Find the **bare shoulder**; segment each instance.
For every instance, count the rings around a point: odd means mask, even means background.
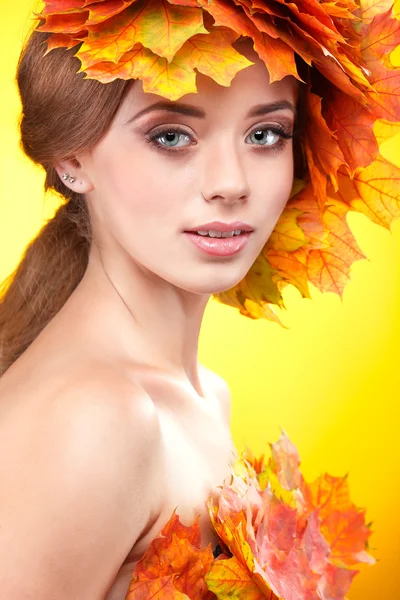
[[[157,449],[160,444],[160,428],[158,414],[150,397],[139,385],[120,374],[115,368],[87,362],[82,368],[69,370],[62,378],[58,373],[58,384],[45,382],[33,390],[21,390],[13,397],[11,388],[2,400],[4,408],[0,412],[0,452],[12,448],[22,457],[31,448],[44,455],[55,443],[66,449],[78,466],[85,458],[90,462],[98,452],[99,463],[107,448],[107,454],[118,460],[119,467],[128,471],[143,466],[149,458],[158,456]],[[29,445],[24,444],[29,439]]]
[[[98,432],[99,440],[108,437],[121,445],[121,453],[123,444],[127,453],[122,453],[121,458],[125,456],[130,460],[134,456],[144,458],[146,452],[155,457],[156,446],[160,439],[159,419],[153,401],[143,389],[135,382],[121,375],[114,368],[100,370],[94,366],[89,368],[80,376],[67,382],[54,401],[54,414],[60,416],[60,425],[67,426],[69,419],[74,419],[68,426],[90,431],[92,436]]]
[[[144,408],[145,412],[153,410],[155,415],[154,406],[147,392],[136,382],[132,379],[122,374],[118,369],[111,365],[109,366],[102,363],[84,364],[84,368],[71,372],[60,387],[59,393],[61,397],[73,396],[86,397],[89,402],[95,406],[107,408],[111,407],[115,409],[126,410],[134,407],[135,411]]]
[[[85,457],[90,462],[98,452],[99,461],[105,451],[119,461],[119,468],[133,471],[144,465],[150,456],[156,457],[161,438],[158,414],[150,397],[139,385],[123,376],[113,367],[86,362],[83,368],[68,370],[62,378],[58,373],[58,383],[54,383],[55,375],[49,375],[51,382],[45,381],[34,389],[21,389],[13,396],[11,387],[3,398],[0,413],[0,455],[2,449],[8,453],[11,448],[22,458],[29,449],[24,440],[29,440],[30,447],[44,456],[50,447],[56,444],[68,449],[68,453],[81,465]]]
[[[105,597],[128,553],[140,537],[158,508],[154,502],[160,443],[157,414],[149,397],[140,387],[107,369],[101,372],[88,368],[80,374],[69,372],[56,393],[33,401],[12,403],[12,398],[7,399],[8,410],[3,411],[0,421],[0,480],[8,492],[0,496],[0,512],[2,516],[2,535],[0,539],[0,578],[7,598],[27,597],[31,593],[40,598],[92,598]],[[30,578],[21,578],[21,573],[31,572]]]
[[[231,411],[231,394],[229,386],[225,379],[221,376],[215,372],[201,365],[201,370],[206,380],[219,401],[224,415],[229,426],[230,425]]]

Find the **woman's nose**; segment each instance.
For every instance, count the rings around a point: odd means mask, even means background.
[[[208,156],[204,166],[204,174],[202,190],[202,195],[207,202],[218,200],[224,204],[228,204],[241,203],[247,200],[250,192],[242,157],[240,157],[239,150],[232,145],[226,144]]]

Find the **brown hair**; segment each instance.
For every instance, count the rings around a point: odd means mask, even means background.
[[[87,204],[84,196],[73,192],[62,183],[53,165],[57,160],[71,159],[80,152],[90,149],[104,136],[131,82],[117,80],[106,85],[94,80],[85,79],[83,74],[77,74],[81,63],[74,56],[76,50],[56,49],[46,55],[48,34],[34,30],[20,56],[17,73],[17,81],[22,104],[22,114],[20,125],[22,149],[34,162],[43,166],[46,172],[45,190],[52,189],[59,193],[67,200],[27,247],[23,257],[15,271],[2,283],[0,297],[0,377],[29,346],[65,303],[83,277],[87,266],[92,235]]]

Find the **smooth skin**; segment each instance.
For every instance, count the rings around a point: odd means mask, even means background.
[[[0,380],[0,595],[8,600],[124,600],[135,564],[177,507],[177,513],[188,526],[199,513],[203,545],[218,542],[208,519],[205,502],[211,490],[228,478],[235,451],[229,430],[230,398],[226,382],[198,363],[198,339],[203,314],[210,295],[231,288],[244,277],[268,239],[290,195],[293,177],[293,140],[285,138],[294,128],[297,84],[291,77],[271,84],[264,64],[245,40],[239,50],[255,63],[237,74],[230,87],[222,87],[209,78],[198,74],[198,94],[188,94],[177,101],[204,111],[204,119],[160,109],[133,119],[139,112],[166,98],[144,93],[140,80],[133,83],[105,137],[94,148],[70,162],[62,160],[56,165],[60,178],[65,171],[76,179],[69,187],[86,195],[93,225],[94,239],[87,271],[71,297],[40,335]],[[254,229],[246,246],[239,254],[222,258],[204,254],[188,241],[183,230],[215,220],[247,222]],[[249,110],[261,104],[283,103],[287,105],[259,117],[248,117]],[[165,133],[180,128],[176,136]]]

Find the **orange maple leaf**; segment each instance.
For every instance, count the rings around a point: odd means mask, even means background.
[[[215,563],[206,578],[210,590],[214,591],[217,598],[226,598],[232,600],[240,600],[245,598],[247,600],[277,600],[277,597],[273,594],[272,590],[263,590],[258,587],[257,582],[258,576],[251,573],[236,557],[235,557]]]
[[[277,477],[283,488],[287,490],[291,490],[301,486],[302,478],[299,468],[300,464],[300,459],[296,448],[285,434],[283,433],[278,443],[270,444],[271,452],[270,467]]]
[[[267,243],[267,249],[282,250],[290,252],[296,250],[304,245],[306,241],[305,233],[299,225],[297,221],[298,218],[303,212],[293,205],[287,205],[281,215]]]
[[[359,509],[351,502],[347,475],[343,477],[335,477],[325,473],[311,483],[302,482],[301,489],[306,505],[307,511],[311,512],[318,509],[319,518],[321,523],[321,530],[331,548],[330,557],[330,562],[340,567],[351,566],[360,562],[374,563],[374,559],[364,551],[371,531],[365,524],[365,511]]]
[[[86,23],[88,15],[88,10],[83,12],[65,13],[51,14],[45,17],[45,23],[38,28],[39,31],[50,32],[57,34],[75,34],[81,31],[84,27]],[[42,14],[39,16],[43,16],[43,12]]]
[[[109,62],[118,63],[123,55],[139,43],[159,56],[171,60],[177,52],[190,37],[199,33],[208,33],[203,24],[202,10],[198,8],[173,6],[166,0],[147,0],[143,2],[135,2],[123,11],[104,22],[90,27],[89,34],[83,47],[76,53],[81,62],[83,71],[99,62]]]
[[[395,121],[400,121],[400,68],[396,68],[391,65],[389,56],[391,51],[400,45],[400,21],[392,17],[392,12],[390,8],[386,13],[376,15],[369,25],[365,26],[363,30],[363,43],[361,47],[361,51],[367,67],[370,71],[369,80],[374,89],[367,92],[375,117]]]
[[[76,34],[74,38],[61,33],[57,34],[53,34],[48,41],[48,48],[46,54],[52,50],[56,48],[65,48],[70,49],[79,44],[82,39],[87,36],[87,31],[83,31]],[[80,35],[81,39],[79,39]]]
[[[194,68],[206,75],[212,76],[221,85],[228,86],[238,71],[252,63],[234,49],[231,44],[238,36],[228,29],[224,28],[215,28],[212,32],[205,34],[198,34],[187,41],[170,62],[138,44],[129,52],[124,55],[118,63],[105,62],[96,64],[85,69],[87,77],[98,79],[105,83],[113,80],[116,75],[122,79],[128,79],[141,78],[145,92],[157,93],[162,95],[167,94],[170,99],[175,100],[187,93],[196,92],[196,75]]]
[[[371,23],[363,29],[363,36],[360,50],[363,58],[367,62],[382,58],[383,56],[388,55],[400,45],[400,21],[392,17],[392,8],[383,13],[376,15]]]
[[[393,6],[393,0],[359,0],[359,13],[364,23],[369,24],[375,16],[382,13],[386,11]]]
[[[46,15],[58,13],[65,13],[74,12],[80,9],[85,8],[90,5],[96,4],[99,0],[50,0],[45,0],[45,6],[42,11],[43,14]],[[100,0],[102,2],[104,0]]]
[[[160,57],[138,43],[132,50],[124,54],[119,63],[105,62],[95,64],[85,70],[87,78],[93,78],[105,83],[112,81],[115,77],[128,80],[138,78],[142,79],[143,90],[148,93],[167,94],[171,100],[175,100],[184,94],[196,92],[196,77],[195,72],[187,68],[185,64],[180,60],[179,53],[169,63],[166,58]]]
[[[379,152],[378,144],[373,131],[374,117],[370,110],[365,107],[339,90],[336,90],[331,87],[324,96],[324,114],[328,127],[335,135],[340,149],[352,175],[360,168],[368,166],[377,156]]]
[[[109,19],[111,15],[114,16],[122,12],[136,0],[115,0],[111,3],[103,0],[102,2],[98,2],[92,3],[87,6],[89,13],[88,20],[86,24],[88,26],[99,24],[108,19]]]
[[[274,269],[263,254],[260,254],[252,266],[246,277],[238,284],[232,288],[217,295],[218,300],[225,303],[238,308],[244,314],[249,313],[248,316],[251,316],[252,303],[256,306],[260,307],[267,306],[268,302],[284,307],[284,302],[276,282],[282,279],[278,272]],[[256,314],[254,318],[260,318]]]
[[[282,279],[281,284],[285,285],[290,284],[297,288],[300,292],[303,298],[307,298],[311,299],[311,296],[308,284],[308,276],[307,269],[304,259],[302,262],[299,258],[299,253],[295,253],[282,250],[268,250],[266,253],[266,257],[269,263],[277,272]]]
[[[299,469],[300,461],[296,448],[283,432],[277,443],[270,444],[272,455],[267,463],[263,454],[258,460],[248,448],[237,461],[230,481],[226,480],[217,499],[212,497],[208,503],[210,517],[218,534],[232,553],[232,558],[213,566],[206,576],[207,583],[220,600],[228,598],[295,598],[299,600],[313,600],[317,597],[326,600],[333,597],[343,600],[353,578],[357,572],[349,567],[360,562],[374,563],[374,559],[364,551],[370,531],[364,522],[364,512],[356,509],[349,499],[345,478],[335,478],[325,475],[312,484],[306,483]]]
[[[338,188],[337,173],[338,169],[345,163],[345,159],[335,136],[328,126],[322,114],[322,99],[308,90],[306,97],[306,103],[308,115],[305,148],[308,161],[310,168],[310,178],[313,188],[314,194],[323,208],[326,200],[326,189],[328,177],[336,190]]]
[[[363,213],[372,221],[389,229],[392,222],[400,216],[400,169],[394,165],[388,162],[378,155],[377,159],[370,165],[357,173],[352,179],[343,168],[339,173],[339,189],[335,196],[355,211]]]
[[[159,535],[153,540],[141,559],[137,564],[128,591],[127,600],[142,600],[155,597],[159,600],[173,598],[180,600],[210,600],[215,596],[208,590],[204,577],[209,570],[214,559],[210,543],[206,548],[201,549],[201,536],[198,516],[193,524],[189,527],[182,525],[175,511]],[[223,559],[226,555],[222,553],[218,559]]]
[[[353,263],[358,260],[366,258],[359,247],[347,223],[346,217],[349,211],[348,206],[330,197],[330,204],[326,209],[323,216],[323,221],[328,232],[325,248],[311,250],[307,258],[307,270],[309,279],[320,291],[333,292],[342,296],[345,286],[350,280],[350,270]]]
[[[304,252],[308,252],[311,249],[327,248],[326,240],[328,233],[323,222],[322,217],[323,211],[313,193],[311,181],[310,183],[288,202],[287,209],[294,208],[301,211],[302,215],[298,216],[297,221],[304,232],[306,237],[306,244],[293,253],[297,256],[304,256]]]

